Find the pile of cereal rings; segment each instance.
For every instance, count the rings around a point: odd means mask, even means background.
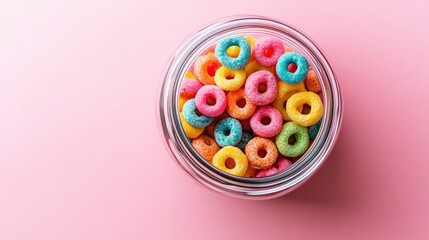
[[[323,112],[322,89],[318,77],[303,55],[295,52],[278,38],[264,36],[260,37],[237,35],[220,40],[217,44],[198,57],[183,79],[180,89],[179,106],[181,123],[186,136],[191,139],[193,148],[206,160],[219,169],[233,175],[244,177],[265,177],[277,174],[287,169],[306,152],[319,131]]]

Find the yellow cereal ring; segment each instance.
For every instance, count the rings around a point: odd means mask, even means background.
[[[262,66],[256,61],[258,60],[255,60],[251,61],[245,66],[244,71],[246,72],[246,76],[250,76],[253,73],[260,70],[266,70],[272,72],[270,73],[274,73],[274,67],[268,67]]]
[[[298,92],[302,92],[306,91],[305,87],[303,82],[300,83],[296,85],[291,85],[286,83],[282,81],[281,81],[277,83],[278,85],[278,93],[276,99],[272,104],[272,106],[276,108],[281,114],[283,119],[287,121],[291,120],[288,115],[286,109],[286,103],[290,97],[294,94]],[[299,112],[302,112],[303,106],[299,106],[298,109]]]
[[[192,126],[188,123],[186,122],[184,118],[183,113],[180,113],[180,118],[182,125],[183,128],[187,137],[192,138],[196,138],[200,135],[201,135],[204,130],[204,128],[196,128]]]
[[[282,81],[281,81],[279,82],[278,83],[278,93],[276,99],[287,99],[291,97],[294,94],[298,92],[305,92],[306,90],[305,86],[303,82],[301,82],[298,84],[294,85],[288,84]]]
[[[188,100],[190,100],[184,97],[179,97],[179,112],[182,112],[183,106],[186,101]]]
[[[190,71],[188,70],[185,75],[185,78],[196,79],[195,75]]]
[[[248,161],[246,156],[239,148],[232,146],[226,146],[218,151],[214,156],[213,159],[212,164],[219,169],[233,175],[240,176],[244,176],[247,170],[248,166]],[[228,159],[232,159],[235,164],[233,164],[232,168],[227,167],[226,163]]]
[[[287,113],[291,120],[302,126],[310,126],[315,124],[319,121],[322,116],[323,112],[323,104],[318,94],[311,92],[298,92],[289,98],[286,105],[286,109]],[[303,114],[298,111],[298,107],[302,106],[305,104],[309,105],[312,108],[308,114]]]
[[[225,91],[233,91],[237,90],[241,88],[245,82],[246,78],[246,72],[243,70],[233,70],[223,66],[219,68],[216,71],[214,79],[215,84]]]
[[[256,41],[256,39],[250,36],[245,36],[245,38],[248,42],[251,48],[253,48],[254,45]]]
[[[227,49],[227,53],[229,56],[234,58],[238,57],[240,52],[240,48],[237,46],[234,45],[232,46]]]

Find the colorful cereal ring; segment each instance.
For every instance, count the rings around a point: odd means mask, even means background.
[[[246,156],[239,148],[232,146],[228,146],[221,149],[217,152],[213,158],[212,164],[219,169],[233,175],[239,176],[243,176],[246,172],[248,167],[248,161]],[[226,166],[226,163],[228,159],[232,159],[234,162],[234,167],[230,168]]]
[[[199,128],[203,128],[207,126],[213,121],[213,117],[209,117],[204,115],[199,116],[196,112],[197,108],[196,107],[195,101],[194,99],[190,99],[184,104],[183,109],[183,114],[185,119],[188,123],[194,127]]]
[[[214,137],[218,144],[222,147],[235,145],[240,142],[242,135],[242,129],[241,125],[239,121],[233,118],[228,117],[218,122],[218,123],[215,128],[214,135]]]
[[[287,157],[296,157],[304,153],[307,149],[309,145],[309,137],[308,133],[307,128],[301,126],[294,122],[288,122],[283,125],[282,131],[281,129],[280,133],[276,136],[276,144],[279,152],[283,155]],[[294,144],[289,144],[289,137],[294,136],[296,140]]]
[[[242,69],[246,65],[250,58],[251,51],[250,46],[248,42],[244,37],[240,36],[234,36],[221,40],[217,45],[215,50],[215,54],[221,64],[230,69],[237,70]],[[239,46],[240,50],[239,56],[235,58],[231,57],[227,54],[227,49],[232,46]]]
[[[284,53],[279,59],[276,65],[276,71],[281,80],[289,84],[297,84],[303,81],[307,75],[309,68],[308,63],[304,56],[294,52]],[[298,67],[297,68],[295,72],[289,72],[288,68],[290,64],[294,64]]]
[[[278,93],[276,99],[272,104],[281,114],[284,120],[289,121],[291,120],[287,114],[286,107],[286,103],[290,97],[294,94],[298,92],[306,91],[304,84],[302,82],[298,84],[294,85],[288,84],[282,81],[281,81],[277,83],[278,85]],[[299,112],[302,112],[302,107],[301,105],[298,109]]]
[[[246,76],[250,76],[253,73],[260,70],[266,70],[272,73],[274,73],[274,67],[267,67],[261,66],[256,60],[252,60],[254,61],[251,61],[245,66],[244,71],[246,72]]]
[[[227,104],[225,92],[217,86],[210,85],[206,85],[201,87],[197,93],[195,97],[195,101],[197,109],[204,115],[211,117],[218,116],[223,113],[225,109]]]
[[[220,149],[220,148],[215,140],[215,139],[205,135],[200,135],[200,136],[194,139],[193,138],[192,144],[195,150],[205,159],[210,162],[212,161],[213,157]]]
[[[183,108],[183,106],[188,99],[184,97],[179,97],[179,112],[182,112]]]
[[[321,85],[316,73],[312,68],[308,73],[306,78],[304,81],[306,86],[308,90],[313,92],[318,93],[322,91]]]
[[[256,109],[257,106],[248,99],[244,91],[244,89],[240,88],[240,89],[236,91],[232,91],[227,94],[227,106],[226,110],[230,116],[240,120],[242,120],[250,118]]]
[[[197,58],[194,65],[194,73],[198,80],[202,83],[208,85],[213,85],[215,84],[214,79],[214,75],[217,68],[221,66],[221,65],[214,54],[213,53],[209,53],[206,55],[204,55]]]
[[[275,163],[278,156],[278,152],[275,144],[270,140],[265,138],[259,137],[255,137],[248,142],[245,148],[245,153],[251,167],[258,169],[266,169],[271,167]]]
[[[270,138],[274,136],[281,130],[283,121],[282,117],[278,110],[271,106],[267,105],[268,106],[263,106],[258,108],[255,112],[250,119],[250,124],[252,129],[254,133],[262,137]]]
[[[291,166],[292,164],[288,159],[283,157],[279,157],[274,165],[271,167],[270,168],[259,171],[255,177],[257,177],[258,178],[271,176],[279,173],[282,172]]]
[[[190,78],[184,78],[180,88],[180,96],[183,97],[190,99],[190,98],[194,98],[199,89],[204,85],[200,83],[200,82]]]
[[[317,134],[319,131],[321,124],[322,120],[319,120],[317,123],[309,127],[308,126],[308,131],[310,139],[310,140],[314,140],[316,138]]]
[[[271,72],[264,70],[259,71],[255,72],[248,77],[245,86],[245,93],[250,101],[257,105],[265,105],[269,104],[274,101],[277,95],[278,91],[277,82],[275,76]],[[261,91],[260,86],[265,86],[265,91]]]
[[[285,51],[283,43],[279,40],[275,38],[269,37],[263,37],[259,39],[258,39],[255,44],[253,49],[253,53],[255,58],[258,62],[260,65],[269,67],[270,66],[274,66],[278,60],[281,55],[284,54]]]
[[[288,100],[286,106],[287,113],[291,120],[297,123],[302,126],[310,126],[315,124],[319,121],[322,116],[323,112],[323,104],[320,98],[316,93],[310,92],[300,92],[291,96]],[[309,105],[311,108],[310,113],[306,114],[303,114],[297,110],[299,107],[305,104]]]
[[[202,134],[202,133],[204,130],[204,128],[196,128],[189,124],[184,118],[184,117],[183,113],[180,113],[180,118],[182,125],[184,131],[187,136],[187,137],[192,138],[192,139],[197,137]]]
[[[226,91],[234,91],[239,89],[245,83],[246,79],[246,74],[244,70],[233,70],[223,66],[216,70],[214,80],[216,85],[220,87],[222,89]]]
[[[243,131],[242,136],[240,141],[237,145],[236,143],[236,147],[241,148],[239,149],[244,150],[247,144],[253,137],[250,133],[244,132]]]

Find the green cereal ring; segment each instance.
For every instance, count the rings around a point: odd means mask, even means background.
[[[308,132],[306,127],[301,126],[294,122],[288,122],[283,125],[282,129],[276,138],[276,144],[278,149],[281,154],[287,157],[296,157],[304,153],[307,149],[309,145],[309,137]],[[288,141],[291,136],[295,136],[296,142],[291,145]]]

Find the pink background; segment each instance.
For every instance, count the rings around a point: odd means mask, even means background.
[[[0,240],[137,239],[429,239],[429,160],[427,156],[429,127],[428,101],[429,7],[427,1],[326,1],[265,1],[264,5],[256,1],[180,1],[130,1],[116,0],[32,1],[2,0],[0,4]],[[343,128],[335,149],[323,168],[301,188],[282,198],[260,202],[235,200],[211,192],[199,186],[176,166],[166,153],[156,126],[155,105],[162,74],[176,48],[191,32],[216,19],[239,13],[251,13],[277,18],[292,24],[313,38],[323,50],[339,78],[344,95],[345,109]]]

